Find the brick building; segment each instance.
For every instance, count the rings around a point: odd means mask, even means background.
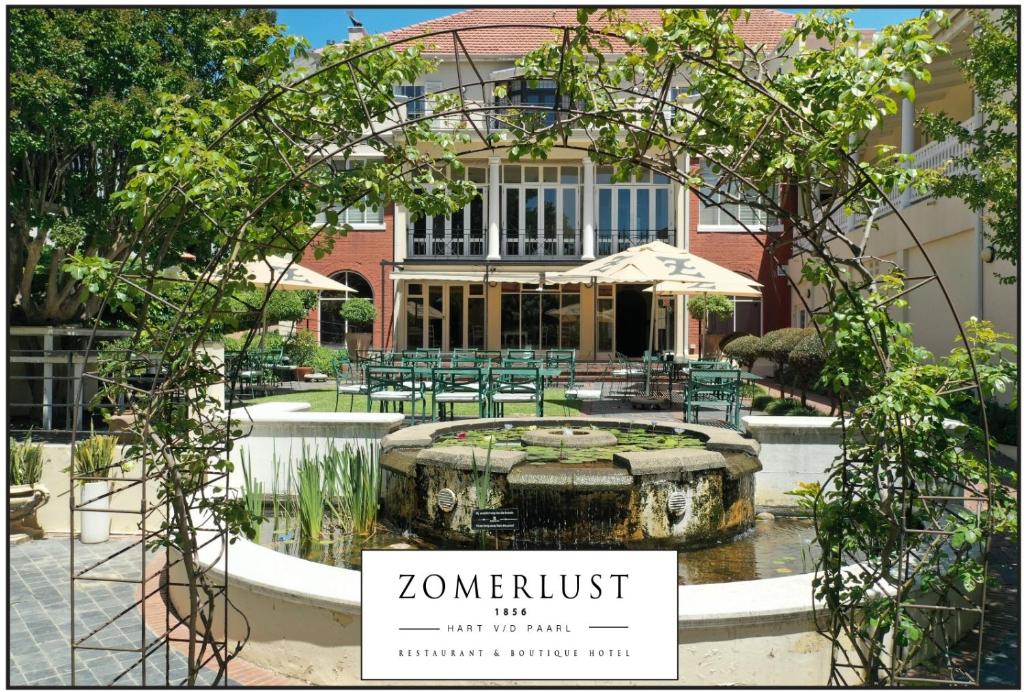
[[[469,153],[480,144],[468,143],[463,161],[468,179],[478,185],[479,197],[454,216],[415,219],[395,204],[383,210],[355,211],[354,232],[338,241],[330,255],[302,263],[346,283],[373,300],[379,310],[373,345],[394,348],[577,348],[581,359],[602,358],[617,351],[635,357],[647,347],[651,297],[641,286],[600,286],[545,283],[545,276],[642,242],[660,239],[751,277],[764,285],[762,299],[737,299],[734,317],[712,323],[710,345],[734,330],[758,334],[790,324],[790,292],[783,271],[789,258],[788,243],[769,258],[762,248],[785,231],[750,208],[735,204],[734,214],[759,232],[753,237],[718,209],[701,204],[696,193],[662,176],[645,173],[625,183],[612,182],[611,167],[594,164],[579,148],[555,148],[546,161],[508,161],[503,151]],[[550,31],[526,28],[512,35],[505,29],[487,28],[459,34],[485,78],[507,80],[508,94],[523,103],[544,103],[555,91],[554,82],[529,83],[515,76],[514,60],[523,53],[551,40]],[[575,10],[489,8],[465,11],[386,34],[396,41],[432,31],[498,24],[575,24]],[[450,37],[446,36],[426,51],[440,61],[437,70],[418,83],[398,86],[396,95],[405,98],[409,115],[430,115],[430,93],[459,84]],[[663,297],[656,318],[657,348],[695,354],[697,324],[686,318],[682,297]],[[794,17],[774,10],[756,9],[736,27],[749,43],[774,47]],[[308,323],[319,331],[321,343],[342,344],[345,326],[337,315],[342,297],[325,295]],[[639,22],[659,22],[656,9],[633,9],[629,19]],[[439,118],[433,126],[445,130],[463,125]],[[479,127],[495,127],[494,119],[481,116]],[[697,168],[699,160],[680,162]]]

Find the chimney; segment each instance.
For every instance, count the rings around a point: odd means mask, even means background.
[[[351,26],[348,30],[347,39],[349,42],[358,40],[367,37],[368,34],[363,26]]]

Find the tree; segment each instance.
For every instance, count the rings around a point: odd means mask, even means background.
[[[749,372],[756,360],[760,357],[761,347],[761,338],[753,335],[741,335],[731,340],[723,348],[723,352],[729,357],[735,360],[742,366],[747,367]]]
[[[986,237],[994,250],[995,257],[1017,266],[1020,249],[1020,221],[1018,164],[1019,58],[1018,31],[1019,13],[1011,7],[999,10],[969,10],[977,29],[968,40],[969,56],[957,62],[967,83],[971,85],[978,99],[982,124],[971,132],[944,113],[926,113],[920,118],[925,132],[936,141],[954,138],[965,145],[965,153],[948,162],[947,170],[957,171],[941,175],[934,186],[934,193],[944,197],[962,199],[971,210],[982,213],[987,227]],[[1002,283],[1016,283],[1016,276],[998,275]]]
[[[734,303],[729,297],[717,294],[702,294],[689,298],[688,307],[689,315],[698,321],[699,357],[703,359],[704,349],[704,325],[712,316],[725,318],[732,315],[734,308]]]
[[[353,298],[343,302],[340,311],[341,317],[347,321],[354,327],[372,327],[377,315],[377,312],[373,302],[365,298]]]
[[[259,69],[251,60],[262,48],[267,38],[250,30],[262,22],[273,22],[274,11],[264,10],[148,8],[90,9],[11,8],[8,37],[9,94],[8,243],[7,286],[15,320],[33,323],[64,323],[96,315],[101,283],[92,280],[93,272],[65,272],[65,260],[75,254],[89,259],[89,266],[109,266],[129,256],[130,217],[111,197],[123,188],[144,156],[131,146],[145,128],[153,125],[161,91],[186,95],[185,100],[216,97],[225,92],[225,58],[230,52],[248,62],[247,70]],[[191,234],[173,240],[153,237],[146,260],[158,269],[175,263],[182,251],[208,256],[209,234],[194,228]]]

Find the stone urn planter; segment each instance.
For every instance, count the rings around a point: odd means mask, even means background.
[[[44,485],[38,483],[29,485],[15,485],[9,487],[9,537],[18,534],[25,534],[33,538],[40,538],[43,534],[43,530],[38,523],[36,514],[39,508],[46,504],[50,498],[50,493]]]
[[[351,332],[346,334],[345,339],[346,346],[350,354],[355,354],[362,353],[370,348],[372,341],[372,334],[368,332]]]

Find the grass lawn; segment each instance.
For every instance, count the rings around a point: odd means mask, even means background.
[[[250,405],[277,402],[308,402],[311,406],[310,411],[324,411],[331,412],[335,410],[335,390],[306,390],[242,401],[242,405]],[[564,389],[547,388],[544,397],[544,412],[546,416],[580,416],[580,401],[566,401]],[[505,405],[505,417],[535,415],[535,405],[531,403],[509,403]],[[473,403],[460,403],[455,406],[455,417],[472,418],[478,417],[479,407]],[[359,395],[352,398],[351,410],[355,412],[367,412],[367,396]],[[346,412],[350,410],[350,396],[342,395],[338,403],[338,411]],[[426,413],[429,418],[432,400],[429,390],[426,394]],[[416,405],[417,418],[421,415],[419,404]],[[409,406],[404,411],[409,414]]]

